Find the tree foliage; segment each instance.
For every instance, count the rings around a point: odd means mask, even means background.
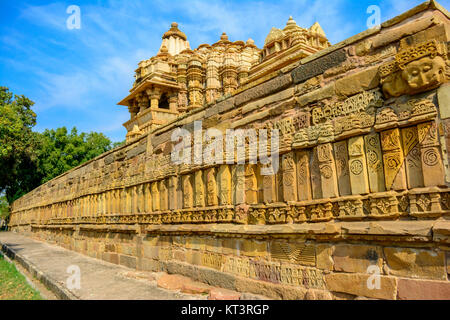
[[[104,134],[95,132],[85,133],[79,133],[75,127],[69,132],[66,127],[55,129],[47,129],[43,133],[33,132],[32,128],[36,123],[36,115],[31,109],[34,103],[24,96],[15,96],[5,87],[0,87],[0,193],[4,193],[8,202],[10,203],[38,186],[87,161],[123,143],[112,143]]]
[[[38,167],[42,177],[41,182],[43,183],[50,180],[59,175],[111,149],[113,144],[106,136],[101,133],[92,132],[88,134],[84,133],[78,134],[77,129],[74,127],[69,133],[65,126],[54,130],[46,130],[40,135],[38,155]]]
[[[36,123],[36,114],[30,109],[34,103],[23,95],[19,96],[15,95],[13,100],[13,94],[5,87],[0,87],[0,191],[6,192],[6,196],[9,201],[19,196],[18,189],[23,188],[25,183],[35,183],[34,177],[29,175],[29,170],[33,167],[32,163],[36,162],[36,135],[32,132],[32,128]]]

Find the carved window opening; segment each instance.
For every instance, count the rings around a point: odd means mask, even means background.
[[[161,96],[160,100],[159,101],[158,107],[161,109],[168,109],[170,108],[169,103],[169,101],[166,93],[163,93]]]

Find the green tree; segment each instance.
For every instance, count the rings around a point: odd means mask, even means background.
[[[79,134],[75,126],[69,133],[66,127],[55,129],[47,129],[43,133],[33,132],[32,128],[36,123],[36,115],[31,109],[34,103],[23,95],[19,96],[15,95],[13,100],[13,94],[5,87],[0,87],[0,195],[4,195],[8,203],[10,203],[38,186],[87,161],[123,143],[112,143],[104,134],[93,132]]]
[[[0,219],[5,219],[9,214],[9,205],[5,195],[0,195]]]
[[[78,134],[77,129],[74,127],[69,133],[66,127],[62,127],[55,130],[51,129],[46,130],[39,136],[39,146],[37,151],[38,155],[38,170],[41,177],[41,183],[46,182],[63,173],[111,149],[113,144],[104,134],[95,132]]]
[[[0,192],[4,192],[8,201],[11,202],[18,197],[30,190],[27,186],[32,186],[36,181],[31,164],[36,160],[36,135],[32,132],[32,128],[36,123],[36,115],[31,109],[34,103],[29,99],[22,95],[14,95],[5,87],[0,87]]]

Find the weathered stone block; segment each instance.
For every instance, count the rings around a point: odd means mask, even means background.
[[[336,245],[333,255],[334,265],[334,270],[339,271],[359,273],[366,273],[369,266],[376,265],[381,271],[383,262],[382,255],[382,251],[380,247],[360,245]]]
[[[242,243],[241,251],[243,255],[254,257],[260,256],[264,256],[268,255],[267,245],[267,241],[257,241],[248,239],[244,239],[243,238]]]
[[[389,267],[389,273],[393,275],[414,278],[432,279],[441,280],[447,279],[447,274],[445,264],[445,254],[442,252],[436,252],[431,250],[427,250],[406,248],[400,248],[386,247],[384,250],[387,266]]]
[[[237,107],[245,103],[258,98],[263,97],[286,88],[292,84],[292,79],[290,73],[285,75],[279,76],[275,78],[257,86],[249,89],[235,96],[235,103]]]
[[[332,258],[332,255],[334,250],[334,246],[327,244],[320,244],[316,245],[316,264],[317,268],[325,270],[333,270],[334,262]]]
[[[340,49],[341,50],[334,51],[327,55],[322,57],[318,58],[298,67],[292,71],[292,78],[295,84],[302,82],[308,79],[321,74],[330,68],[337,66],[346,60],[347,56],[344,50]]]
[[[446,281],[432,281],[420,280],[404,279],[400,278],[398,281],[398,295],[397,299],[402,300],[450,300],[450,282]]]
[[[364,91],[373,89],[379,86],[380,80],[378,71],[379,67],[376,66],[354,74],[352,74],[336,81],[336,93],[343,96],[348,97],[353,95]]]
[[[379,276],[380,284],[379,288],[370,289],[368,285],[368,279],[373,275],[363,274],[359,274],[333,273],[331,274],[325,275],[325,280],[328,290],[332,291],[341,292],[358,296],[381,299],[389,299],[393,300],[396,299],[397,291],[397,279],[393,277]]]
[[[439,109],[441,119],[445,119],[450,118],[450,84],[444,84],[437,90],[437,94]]]
[[[135,269],[137,264],[137,258],[135,257],[128,256],[120,254],[119,257],[119,264],[125,266],[129,268]]]

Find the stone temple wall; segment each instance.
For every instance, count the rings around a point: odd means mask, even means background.
[[[184,274],[207,283],[244,292],[251,292],[279,299],[351,299],[364,297],[381,299],[450,298],[450,170],[449,166],[450,126],[448,47],[450,25],[448,12],[433,1],[429,1],[393,19],[286,67],[216,102],[182,115],[175,120],[60,176],[30,192],[13,204],[10,226],[15,231],[100,259],[138,269]],[[178,126],[192,131],[194,120],[202,120],[204,129],[213,127],[219,129],[277,128],[280,133],[280,170],[274,175],[262,176],[258,164],[176,165],[171,162],[171,134]]]

